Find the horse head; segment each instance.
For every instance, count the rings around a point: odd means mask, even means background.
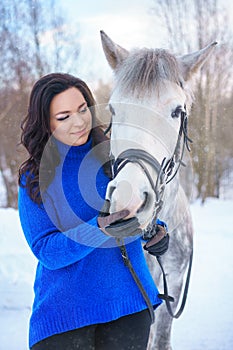
[[[137,49],[128,51],[115,43],[101,30],[101,37],[103,49],[108,62],[115,74],[115,85],[109,101],[109,106],[112,116],[111,138],[110,142],[111,154],[115,162],[114,167],[114,178],[108,185],[106,197],[110,202],[110,214],[127,208],[130,212],[129,217],[136,216],[140,223],[142,229],[146,228],[154,215],[155,205],[159,199],[159,193],[170,187],[166,185],[179,167],[182,157],[182,138],[184,137],[183,144],[188,143],[187,128],[187,116],[192,103],[192,95],[189,84],[195,72],[199,70],[213,50],[216,44],[215,42],[199,51],[181,56],[176,56],[163,49]]]

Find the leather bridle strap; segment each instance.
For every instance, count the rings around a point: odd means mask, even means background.
[[[118,245],[120,249],[123,260],[125,265],[129,270],[131,274],[145,301],[146,302],[151,319],[151,323],[153,324],[155,320],[154,309],[149,297],[142,284],[135,270],[132,265],[127,252],[125,244],[123,239],[116,239]]]
[[[151,165],[154,170],[158,173],[159,173],[161,169],[161,165],[159,163],[156,158],[155,158],[147,152],[141,149],[135,149],[131,148],[133,149],[128,149],[124,151],[118,156],[114,162],[113,167],[113,177],[114,179],[117,175],[127,163],[136,163],[140,165],[147,177],[150,183],[153,190],[155,189],[155,185],[153,180],[149,172],[142,162],[143,161],[144,161],[150,165]]]
[[[152,155],[145,151],[140,149],[129,149],[122,152],[116,159],[113,164],[112,169],[112,175],[114,179],[125,165],[129,163],[136,163],[141,167],[150,183],[151,187],[155,194],[154,213],[151,222],[148,226],[148,230],[144,230],[150,234],[155,223],[158,215],[158,213],[161,209],[163,204],[163,195],[167,179],[171,171],[165,173],[164,168],[165,159],[161,164]],[[143,162],[149,164],[155,171],[158,175],[156,181],[154,182],[150,173],[146,167]],[[150,238],[149,236],[146,238]]]
[[[190,150],[188,142],[192,142],[187,133],[187,116],[184,112],[181,117],[181,123],[177,143],[172,157],[167,162],[165,158],[160,165],[154,157],[144,150],[138,149],[129,149],[122,152],[115,160],[112,165],[112,177],[115,178],[125,165],[131,162],[139,165],[143,170],[149,181],[152,188],[155,193],[156,199],[154,214],[151,223],[146,231],[148,239],[153,229],[153,227],[156,223],[158,213],[161,209],[163,202],[163,195],[166,184],[170,182],[176,175],[182,162],[185,145],[189,152]],[[175,300],[170,296],[169,297],[165,271],[164,270],[159,256],[156,257],[162,271],[164,288],[164,294],[159,294],[158,296],[165,301],[170,316],[177,319],[181,314],[185,306],[188,290],[191,272],[193,252],[191,252],[185,286],[182,300],[180,308],[174,315],[170,303]],[[123,239],[116,239],[116,240],[121,252],[122,257],[125,264],[128,268],[146,303],[150,314],[152,323],[154,323],[155,318],[153,306],[145,290],[130,261]],[[144,164],[143,161],[150,165],[155,170],[158,175],[155,184],[147,168]],[[183,134],[183,145],[180,156],[178,156],[182,136]],[[174,172],[174,166],[177,161],[176,157],[179,157],[177,169]],[[111,129],[111,124],[107,130]]]
[[[183,295],[181,303],[179,310],[175,313],[172,311],[170,303],[174,302],[174,298],[170,297],[168,291],[167,283],[166,278],[166,274],[163,268],[162,262],[161,261],[160,256],[156,256],[156,257],[161,269],[163,277],[164,293],[162,294],[158,294],[158,297],[164,300],[165,301],[168,312],[172,318],[179,318],[183,311],[185,306],[188,292],[190,279],[192,266],[193,254],[193,249],[190,254],[189,263],[186,279]]]

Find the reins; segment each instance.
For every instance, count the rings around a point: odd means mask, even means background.
[[[120,249],[123,260],[125,265],[129,270],[131,274],[145,301],[147,305],[150,315],[151,319],[151,323],[153,324],[155,320],[154,309],[149,297],[142,284],[129,258],[124,241],[123,239],[116,239],[118,245]]]
[[[160,256],[155,256],[161,269],[163,278],[164,292],[163,294],[159,293],[158,296],[160,299],[164,300],[169,314],[173,318],[178,319],[181,315],[184,309],[186,303],[188,292],[191,274],[192,265],[193,257],[193,249],[190,254],[189,263],[187,273],[183,295],[179,310],[174,313],[171,307],[171,303],[175,301],[173,297],[169,295],[168,287],[167,283],[166,274],[163,267]],[[125,265],[129,269],[130,273],[141,293],[145,301],[149,311],[151,319],[151,323],[153,324],[155,320],[154,309],[149,297],[142,284],[129,258],[123,239],[115,239],[120,249],[123,260]]]
[[[164,293],[162,294],[158,294],[159,298],[163,299],[165,301],[168,312],[172,318],[179,318],[183,311],[185,306],[188,292],[190,279],[192,266],[193,254],[193,249],[190,254],[189,263],[186,279],[183,295],[181,303],[179,310],[174,313],[172,310],[170,302],[174,302],[174,298],[170,296],[169,297],[167,282],[166,278],[166,274],[163,267],[160,256],[156,257],[161,269],[163,277]]]
[[[186,111],[181,113],[181,122],[177,141],[173,155],[167,162],[165,157],[161,164],[152,155],[145,151],[140,149],[129,149],[122,152],[112,163],[112,178],[115,178],[127,163],[135,163],[140,166],[148,179],[155,194],[154,212],[151,221],[148,226],[144,231],[143,238],[147,240],[153,237],[153,233],[157,224],[158,215],[163,205],[163,197],[166,185],[175,178],[181,165],[185,166],[183,162],[183,158],[185,147],[190,151],[189,143],[193,142],[188,136],[187,127],[188,119]],[[187,297],[190,279],[192,265],[193,251],[191,251],[185,285],[180,308],[176,313],[173,312],[170,303],[175,301],[173,297],[169,296],[166,275],[161,260],[160,256],[156,256],[157,260],[162,272],[164,289],[164,294],[158,294],[159,297],[165,301],[168,312],[172,318],[179,318],[184,309]],[[124,263],[128,268],[146,303],[151,317],[151,321],[153,324],[155,319],[153,306],[137,274],[130,261],[123,238],[121,239],[116,239],[118,246],[119,246]],[[158,175],[155,184],[152,178],[149,171],[144,163],[149,164]],[[105,134],[111,130],[112,124],[112,119],[107,129],[105,130]],[[183,144],[181,148],[180,144],[183,137]],[[175,168],[175,164],[178,164],[176,170]]]

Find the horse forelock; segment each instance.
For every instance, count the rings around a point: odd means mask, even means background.
[[[171,54],[166,50],[160,49],[147,49],[145,48],[132,51],[119,68],[116,74],[118,88],[120,87],[125,94],[132,95],[143,96],[163,86],[168,81],[172,82],[180,86],[182,86],[183,79],[180,71],[178,62],[175,56]]]

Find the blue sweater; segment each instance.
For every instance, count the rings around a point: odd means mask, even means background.
[[[146,304],[128,269],[123,262],[120,251],[113,238],[106,236],[97,226],[97,215],[103,204],[106,188],[109,180],[103,172],[100,162],[92,151],[90,140],[84,146],[69,147],[58,142],[57,143],[61,156],[61,163],[56,169],[55,176],[43,197],[43,206],[39,206],[31,200],[25,188],[19,187],[19,211],[21,223],[26,239],[32,251],[38,260],[34,286],[35,295],[30,322],[29,335],[29,347],[49,336],[93,324],[108,322],[117,318],[146,309]],[[153,281],[145,260],[139,237],[135,237],[127,242],[127,250],[132,263],[148,294],[154,307],[158,306],[161,302],[158,296],[158,291]]]

